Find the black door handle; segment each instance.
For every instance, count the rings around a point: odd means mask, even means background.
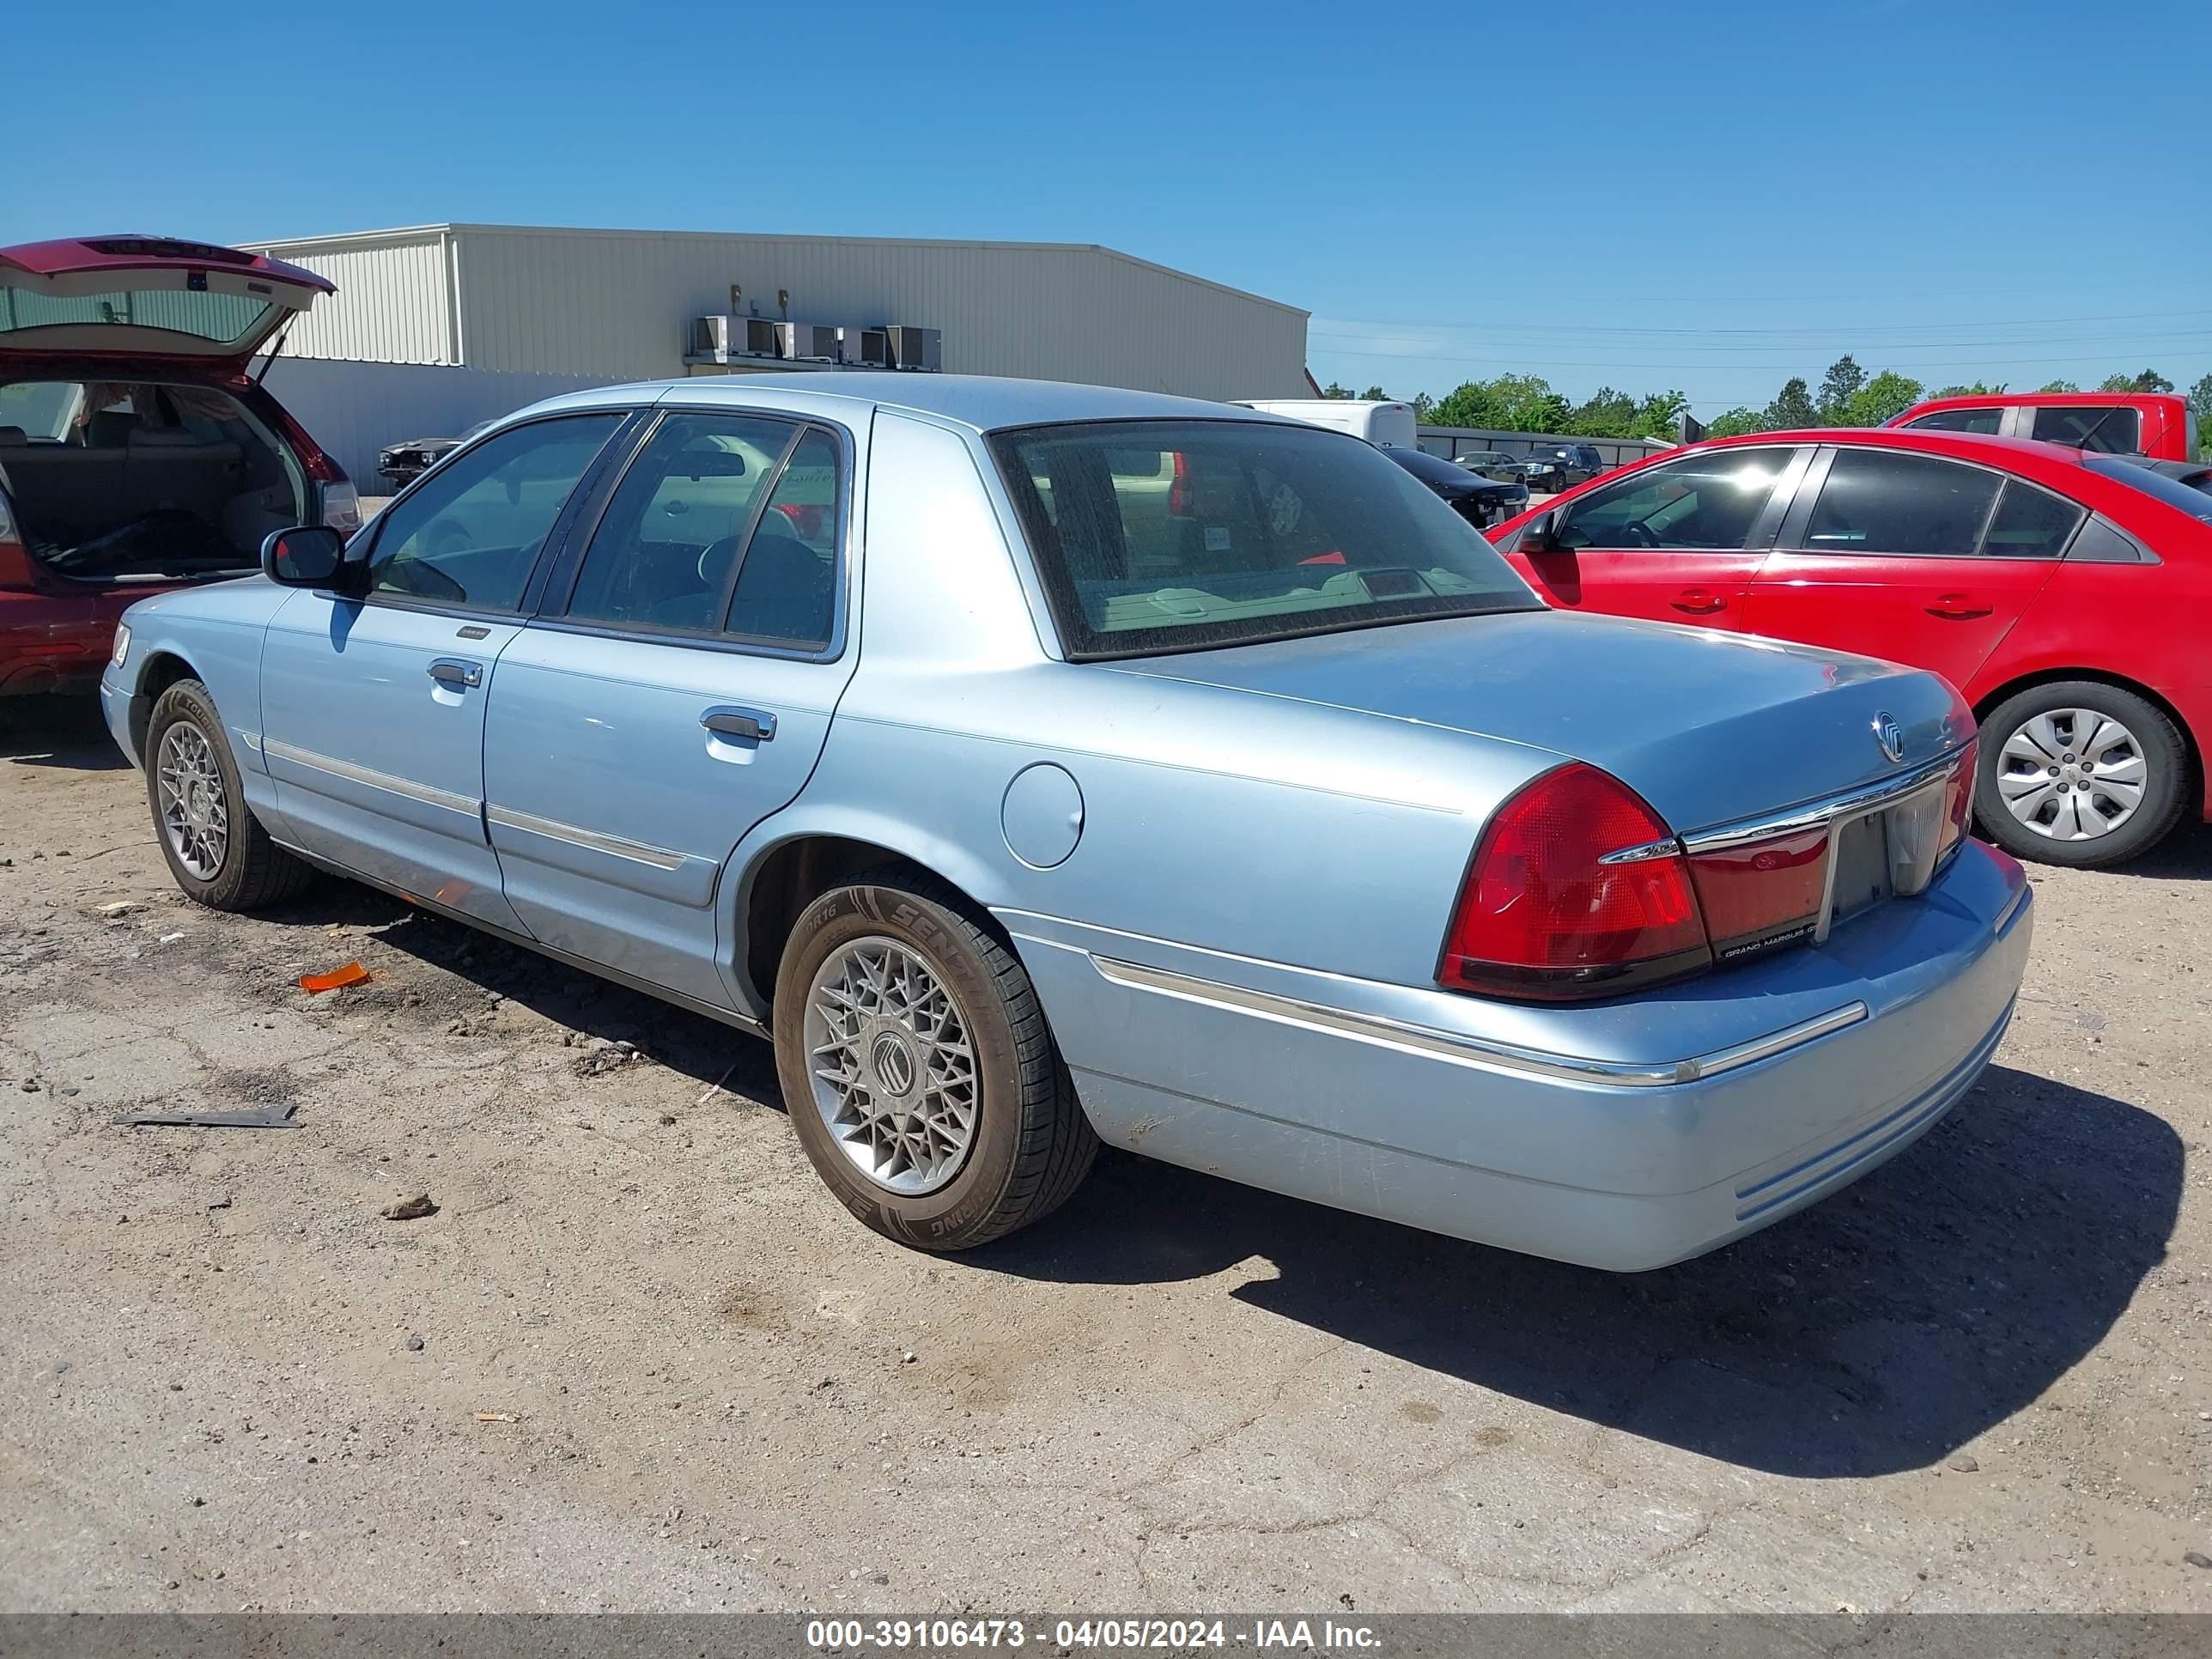
[[[701,716],[700,723],[707,731],[716,735],[761,742],[772,740],[777,729],[775,714],[758,710],[731,707],[710,708]]]
[[[428,675],[443,685],[456,690],[479,686],[483,678],[483,669],[480,664],[453,659],[439,659],[432,661],[428,669]]]

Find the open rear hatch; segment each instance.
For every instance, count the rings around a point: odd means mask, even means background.
[[[156,236],[108,236],[30,244],[0,249],[0,372],[22,368],[25,357],[126,359],[139,365],[191,362],[240,371],[280,329],[335,285],[312,271],[240,250]]]

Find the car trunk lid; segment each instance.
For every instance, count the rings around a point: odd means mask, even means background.
[[[207,244],[146,236],[107,236],[23,245],[0,250],[0,371],[16,373],[27,362],[63,358],[212,366],[240,373],[276,332],[335,287],[328,279],[304,269],[251,252]]]
[[[1896,777],[1962,744],[1972,733],[1971,712],[1939,677],[1865,658],[1700,629],[1544,611],[1525,611],[1329,633],[1268,643],[1114,662],[1111,669],[1310,702],[1526,745],[1599,766],[1636,790],[1678,835],[1753,818]],[[1904,740],[1899,758],[1886,753],[1877,731],[1887,719]]]

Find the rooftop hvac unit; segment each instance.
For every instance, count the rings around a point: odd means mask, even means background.
[[[838,330],[841,361],[849,365],[881,368],[890,368],[891,362],[889,331],[880,328],[848,327]]]
[[[726,361],[732,357],[745,356],[774,358],[781,355],[778,325],[772,319],[718,313],[697,317],[694,322],[691,355]]]
[[[838,361],[841,331],[837,327],[806,323],[782,323],[778,325],[781,356],[789,359],[824,362]]]
[[[889,337],[890,367],[903,370],[941,371],[941,329],[894,325],[884,331]]]

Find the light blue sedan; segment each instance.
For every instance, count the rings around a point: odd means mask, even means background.
[[[1899,1152],[1965,1096],[2006,1029],[2030,942],[2031,896],[2017,864],[1965,835],[1972,717],[1941,678],[1869,660],[1722,634],[1552,612],[1449,508],[1363,441],[1232,407],[1071,385],[856,374],[684,381],[574,393],[508,417],[420,479],[348,544],[315,527],[272,536],[260,576],[134,605],[102,687],[114,737],[145,771],[156,836],[185,893],[223,909],[270,905],[331,871],[774,1041],[789,1115],[821,1176],[867,1225],[931,1250],[977,1246],[1047,1214],[1078,1186],[1102,1141],[1229,1178],[1461,1237],[1611,1269],[1649,1268],[1703,1252],[1808,1205]]]

